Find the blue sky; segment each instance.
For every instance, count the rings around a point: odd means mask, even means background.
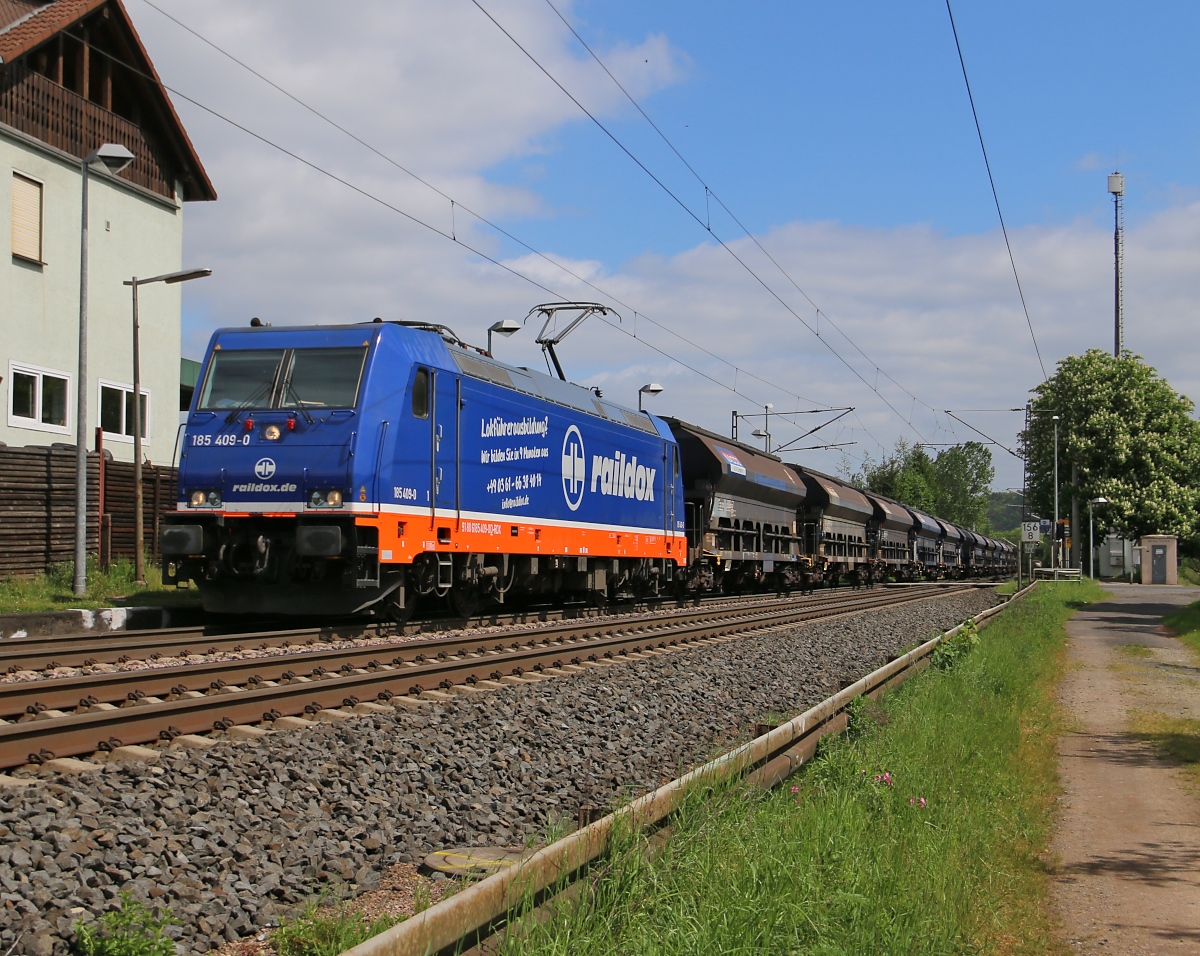
[[[922,222],[950,234],[987,232],[997,221],[944,3],[699,3],[620,4],[585,2],[571,16],[592,47],[659,32],[688,58],[680,81],[646,98],[644,107],[750,230],[759,231],[799,218],[883,227]],[[959,3],[956,20],[1008,225],[1061,223],[1079,216],[1106,223],[1112,214],[1103,176],[1119,161],[1135,199],[1127,213],[1131,226],[1139,216],[1172,201],[1178,188],[1194,189],[1198,147],[1195,71],[1200,8],[1193,4],[1141,5],[1094,3]],[[648,249],[668,253],[692,246],[702,235],[673,202],[582,116],[544,138],[545,154],[512,158],[489,171],[499,181],[531,186],[546,195],[562,212],[525,228],[543,245],[614,264]],[[704,192],[632,109],[626,109],[610,127],[700,212]]]
[[[471,254],[467,242],[563,295],[620,305],[621,323],[585,325],[560,351],[571,376],[631,404],[646,380],[666,385],[653,409],[725,431],[731,409],[853,404],[857,412],[822,434],[846,447],[806,456],[816,468],[858,467],[900,439],[940,443],[973,437],[941,410],[1019,406],[1042,378],[1005,253],[944,4],[847,3],[567,2],[557,4],[715,191],[823,311],[820,340],[798,321],[816,322],[811,306],[712,203],[711,225],[771,288],[768,293],[602,133],[468,0],[361,0],[333,16],[316,0],[155,0],[163,8],[469,207],[476,208],[603,291],[589,288],[455,210],[456,242],[442,238],[177,98],[177,106],[222,198],[186,209],[186,263],[214,267],[213,278],[185,288],[185,354],[198,355],[212,330],[260,315],[276,324],[405,317],[445,321],[476,341],[495,318],[519,318],[549,294]],[[1200,396],[1200,345],[1195,334],[1200,274],[1196,53],[1200,8],[1194,4],[960,3],[954,11],[1013,248],[1046,365],[1089,347],[1111,348],[1111,205],[1104,178],[1116,162],[1127,176],[1127,342],[1187,395]],[[130,12],[167,84],[383,200],[449,233],[450,204],[215,53],[140,0],[128,0]],[[541,0],[479,0],[699,216],[707,218],[703,191]],[[971,419],[1011,448],[1021,417],[988,413]],[[542,366],[532,334],[504,341],[506,360]],[[997,487],[1020,484],[1020,462],[997,451]],[[795,438],[799,428],[780,423],[777,439]]]

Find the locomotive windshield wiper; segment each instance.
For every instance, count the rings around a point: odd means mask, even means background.
[[[259,399],[269,391],[273,389],[274,383],[274,378],[270,381],[264,382],[259,388],[242,402],[235,406],[226,419],[226,424],[232,424],[241,412],[253,408]]]
[[[283,386],[286,395],[294,399],[296,408],[303,414],[307,423],[313,424],[315,420],[310,413],[289,379],[284,381]]]

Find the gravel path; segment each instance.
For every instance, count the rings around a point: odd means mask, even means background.
[[[768,714],[796,714],[885,662],[888,656],[997,602],[992,590],[974,590],[946,597],[614,666],[400,712],[272,735],[257,744],[223,744],[206,751],[165,751],[158,766],[115,767],[74,777],[47,776],[34,786],[0,789],[0,947],[5,950],[24,932],[16,951],[43,956],[65,953],[74,923],[104,913],[122,887],[138,898],[168,904],[183,925],[174,929],[184,952],[202,952],[270,925],[328,883],[349,890],[371,887],[387,865],[415,860],[446,845],[521,845],[585,805],[605,806],[668,781],[738,738]]]

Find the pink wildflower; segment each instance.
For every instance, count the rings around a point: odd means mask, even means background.
[[[797,795],[799,792],[799,787],[797,786],[792,786],[790,791],[792,795]]]

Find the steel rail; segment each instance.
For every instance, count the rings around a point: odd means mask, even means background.
[[[961,624],[891,662],[800,715],[542,849],[516,865],[489,876],[378,935],[344,952],[341,956],[426,956],[449,949],[462,950],[502,928],[511,913],[525,910],[544,893],[552,892],[605,853],[617,824],[623,832],[638,832],[660,824],[679,808],[690,789],[749,775],[755,785],[772,786],[792,774],[815,750],[818,739],[845,727],[845,708],[859,696],[876,697],[924,667],[939,642],[961,631]],[[982,627],[1012,601],[983,612],[971,620]],[[1031,584],[1012,598],[1018,600],[1035,586]]]
[[[0,717],[6,718],[48,710],[84,709],[97,703],[135,702],[138,697],[179,695],[187,691],[219,691],[221,687],[301,675],[318,679],[331,672],[348,673],[357,668],[420,663],[433,656],[441,659],[468,654],[504,653],[526,647],[591,639],[593,633],[643,627],[674,628],[699,620],[710,623],[796,607],[853,606],[853,601],[844,593],[813,600],[778,600],[727,608],[718,606],[675,612],[667,616],[640,615],[602,622],[570,622],[533,632],[527,629],[485,634],[464,634],[418,641],[395,641],[340,648],[305,650],[237,660],[217,660],[27,681],[0,682]]]
[[[40,718],[0,726],[0,768],[57,757],[76,756],[123,745],[145,743],[180,734],[193,734],[302,714],[314,715],[371,701],[496,680],[569,666],[596,665],[638,653],[874,608],[911,603],[931,597],[928,592],[886,591],[861,594],[857,600],[811,604],[803,601],[788,609],[772,608],[760,614],[740,614],[722,621],[693,621],[669,628],[670,617],[654,626],[639,623],[623,634],[613,634],[614,627],[586,642],[538,644],[504,652],[391,665],[313,680],[297,678],[281,684],[265,681],[250,688],[225,687],[222,692],[106,710]],[[939,587],[937,594],[955,593]]]
[[[656,602],[646,601],[627,609],[607,610],[579,607],[556,608],[536,607],[513,611],[494,610],[465,620],[433,617],[400,626],[383,622],[339,622],[307,627],[250,631],[220,630],[214,633],[199,627],[160,628],[133,631],[12,638],[0,642],[0,671],[49,669],[55,666],[88,666],[94,663],[124,663],[158,656],[181,656],[290,646],[301,643],[307,646],[343,640],[372,640],[383,637],[409,637],[428,633],[435,640],[437,634],[466,627],[515,627],[569,620],[594,620],[598,617],[620,617],[653,614]],[[770,600],[771,595],[715,596],[704,600],[705,606]],[[826,600],[824,593],[800,599]],[[661,604],[676,604],[676,598],[662,599]]]

